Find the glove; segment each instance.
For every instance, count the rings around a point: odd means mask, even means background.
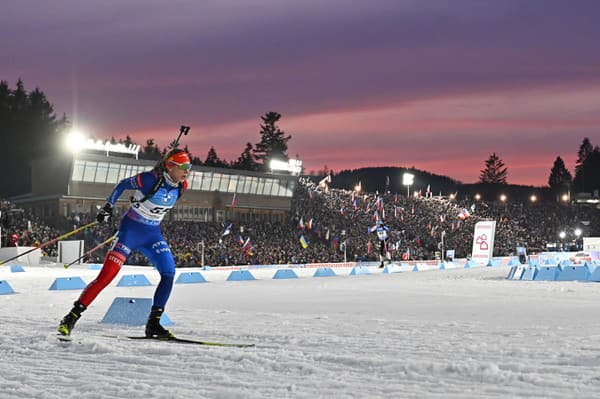
[[[104,207],[100,209],[97,215],[97,221],[101,223],[105,222],[109,222],[112,219],[113,215],[113,206],[109,203],[107,202],[104,206]]]

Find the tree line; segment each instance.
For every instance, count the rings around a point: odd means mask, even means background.
[[[193,165],[224,168],[228,168],[252,171],[265,171],[269,170],[269,160],[274,159],[285,161],[289,160],[287,153],[288,143],[292,136],[287,134],[282,130],[277,125],[281,118],[281,114],[274,112],[267,112],[261,119],[260,141],[254,145],[248,142],[238,158],[229,162],[219,157],[214,146],[210,147],[204,160],[199,157],[194,155],[187,145],[182,148],[189,153]],[[141,148],[140,152],[137,156],[141,159],[152,160],[159,160],[167,153],[167,147],[160,149],[156,143],[154,138],[149,138]],[[114,137],[110,139],[112,143],[121,143],[125,145],[136,144],[129,135],[125,139],[117,141]]]

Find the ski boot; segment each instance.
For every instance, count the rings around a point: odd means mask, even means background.
[[[149,315],[145,329],[145,335],[149,338],[166,340],[175,338],[174,334],[169,330],[165,329],[160,323],[160,319],[164,311],[164,308],[153,306]]]
[[[69,336],[79,318],[81,317],[81,313],[86,310],[86,306],[76,300],[72,309],[61,321],[59,326],[57,330],[61,335],[65,336]]]

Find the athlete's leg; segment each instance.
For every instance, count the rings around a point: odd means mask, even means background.
[[[154,295],[153,304],[145,329],[145,333],[147,337],[164,339],[174,338],[172,332],[166,329],[160,324],[160,320],[167,302],[171,294],[175,272],[175,263],[170,248],[162,236],[159,232],[150,245],[143,245],[140,250],[151,262],[156,267],[160,274],[161,278]]]
[[[161,235],[160,239],[154,242],[149,246],[145,245],[139,249],[151,262],[155,266],[159,272],[161,277],[160,281],[155,291],[153,302],[153,306],[163,308],[165,307],[171,293],[173,285],[175,273],[175,263],[169,246]]]

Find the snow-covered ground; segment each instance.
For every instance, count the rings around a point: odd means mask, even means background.
[[[272,280],[273,271],[253,271],[258,281],[225,282],[228,271],[201,271],[209,284],[176,284],[166,313],[176,324],[170,328],[179,336],[222,341],[255,343],[257,347],[246,349],[194,346],[160,342],[106,338],[102,334],[141,335],[144,327],[128,327],[99,323],[115,297],[151,297],[155,287],[115,287],[122,275],[142,272],[156,285],[159,273],[149,268],[126,267],[83,316],[73,335],[80,342],[67,345],[57,343],[54,329],[80,292],[48,290],[58,276],[79,276],[89,283],[97,273],[82,266],[66,270],[59,266],[25,267],[26,273],[11,273],[7,266],[0,266],[0,280],[8,281],[17,294],[0,296],[0,398],[446,398],[596,398],[600,396],[600,289],[599,283],[507,281],[508,267],[494,267],[381,274],[376,268],[367,276],[348,276],[349,268],[341,269],[339,277],[310,277],[314,270],[303,272],[297,280]]]

